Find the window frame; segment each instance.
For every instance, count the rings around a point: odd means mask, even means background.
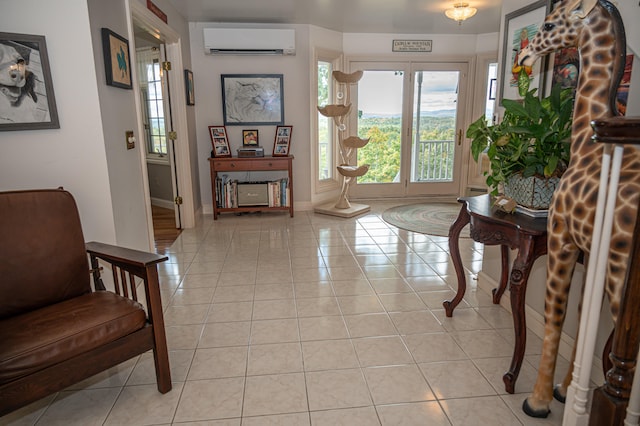
[[[320,155],[319,126],[317,105],[318,93],[318,66],[320,62],[325,62],[331,64],[332,71],[343,69],[343,56],[341,52],[322,49],[315,49],[313,57],[313,79],[311,99],[313,100],[311,107],[311,136],[312,143],[311,156],[313,176],[312,180],[316,194],[335,190],[340,188],[340,180],[336,168],[338,165],[338,137],[337,130],[330,118],[330,130],[332,151],[331,154],[331,173],[328,179],[320,179],[319,161]],[[329,103],[336,103],[336,84],[334,83],[331,88]]]

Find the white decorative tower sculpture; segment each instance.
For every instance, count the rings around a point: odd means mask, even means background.
[[[339,85],[338,99],[342,98],[344,103],[323,106],[318,106],[318,110],[323,116],[333,118],[338,131],[339,144],[340,164],[337,169],[342,179],[341,192],[337,202],[315,208],[314,212],[344,217],[351,217],[371,210],[368,205],[350,203],[348,197],[349,188],[356,178],[366,174],[369,168],[368,164],[358,166],[350,164],[357,149],[364,147],[370,139],[363,139],[356,136],[345,137],[346,125],[345,121],[351,110],[350,93],[350,85],[355,84],[362,78],[363,72],[359,71],[349,74],[338,71],[333,71],[332,76]]]

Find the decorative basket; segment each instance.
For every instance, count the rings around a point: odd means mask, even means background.
[[[561,179],[557,177],[543,178],[533,176],[524,178],[521,174],[517,174],[508,178],[504,185],[504,191],[506,196],[512,199],[519,205],[532,209],[545,210],[549,208],[552,196]]]

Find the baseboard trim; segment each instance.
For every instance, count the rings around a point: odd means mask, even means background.
[[[170,200],[166,200],[152,197],[151,200],[151,204],[158,207],[170,209],[174,209],[174,203]]]

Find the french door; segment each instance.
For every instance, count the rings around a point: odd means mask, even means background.
[[[357,179],[350,192],[355,197],[365,198],[428,195],[450,195],[459,193],[461,177],[462,143],[464,119],[465,92],[468,64],[464,62],[456,63],[400,63],[351,61],[349,71],[363,70],[363,76],[354,92],[352,110],[358,110],[350,124],[350,132],[369,139],[369,143],[357,151],[357,165],[369,164],[370,168],[367,174]]]

